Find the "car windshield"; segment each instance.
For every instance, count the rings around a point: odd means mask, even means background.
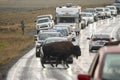
[[[120,59],[120,54],[114,53],[112,54],[108,54],[105,56],[103,68],[101,78],[102,76],[102,80],[119,80],[120,78],[120,61],[119,63]]]
[[[81,17],[86,17],[86,14],[81,14]]]
[[[92,14],[87,14],[87,17],[92,17]]]
[[[119,7],[120,7],[120,6],[119,2],[118,4],[116,3],[112,5]]]
[[[44,33],[39,35],[39,40],[44,40],[49,37],[60,37],[62,36],[58,33]]]
[[[110,36],[108,35],[104,35],[100,34],[96,35],[98,34],[92,36],[93,41],[94,40],[110,40]]]
[[[96,9],[96,11],[101,12],[104,10],[102,9]]]
[[[113,7],[112,7],[108,7],[112,10],[116,9]]]
[[[48,19],[40,19],[42,20],[38,20],[37,23],[43,23],[48,22]]]
[[[75,17],[60,17],[59,23],[75,23]]]
[[[81,14],[82,17],[91,17],[93,15],[91,14]]]
[[[52,18],[49,16],[38,16],[37,19],[43,18],[47,18],[46,17],[50,19]]]
[[[105,11],[109,11],[109,9],[105,9]]]
[[[67,30],[65,29],[58,29],[57,31],[61,33],[63,36],[67,36],[68,34]]]
[[[46,40],[45,43],[46,44],[54,42],[66,41],[62,39],[49,39],[51,40]]]
[[[83,11],[88,12],[94,13],[95,12],[94,9],[87,9]]]

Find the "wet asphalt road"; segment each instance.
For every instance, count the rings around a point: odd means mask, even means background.
[[[108,33],[112,36],[114,37],[116,35],[116,31],[117,31],[120,25],[119,20],[120,22],[120,19],[118,15],[117,17],[109,18],[111,19],[100,20],[91,24],[86,28],[82,30],[81,31],[81,35],[77,37],[75,42],[72,43],[77,44],[81,45],[80,46],[82,51],[82,55],[77,59],[74,58],[73,64],[70,64],[70,68],[66,69],[63,65],[58,65],[58,67],[56,68],[51,67],[51,65],[49,64],[45,64],[46,68],[43,69],[40,62],[40,59],[35,57],[35,48],[34,48],[24,55],[10,70],[7,76],[7,80],[77,80],[77,75],[80,73],[87,73],[87,72],[94,57],[96,53],[97,52],[91,53],[89,53],[88,48],[89,48],[88,44],[89,42],[86,38],[90,36],[91,33]]]

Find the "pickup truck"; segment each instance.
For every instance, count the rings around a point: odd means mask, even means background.
[[[48,18],[47,17],[45,18],[41,18],[37,19],[36,23],[36,27],[37,33],[38,34],[40,30],[46,30],[52,28],[54,26],[54,22]]]
[[[104,19],[105,19],[106,15],[105,14],[105,8],[103,7],[97,7],[95,8],[98,14],[98,17]]]
[[[46,14],[48,15],[43,15],[37,16],[36,21],[35,19],[36,25],[37,34],[38,34],[40,30],[51,28],[54,26],[54,22],[53,17],[51,14]]]

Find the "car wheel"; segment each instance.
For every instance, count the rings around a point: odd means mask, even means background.
[[[72,41],[75,41],[75,38],[72,38]]]
[[[94,20],[96,22],[99,20],[95,17]]]
[[[39,32],[39,30],[37,30],[37,35]]]
[[[40,55],[37,51],[36,53],[36,57],[40,57]]]
[[[92,49],[89,49],[89,52],[92,52]]]
[[[36,49],[36,51],[36,57],[40,57],[40,52],[39,54],[40,50],[38,53]]]
[[[81,29],[84,29],[84,24],[81,24]]]

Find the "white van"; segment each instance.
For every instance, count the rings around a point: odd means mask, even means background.
[[[117,15],[117,11],[116,6],[111,5],[109,6],[105,6],[108,7],[110,9],[111,13],[111,15],[116,16]]]
[[[38,34],[40,30],[43,30],[52,28],[54,26],[54,22],[52,22],[49,18],[45,17],[47,18],[41,18],[37,19],[36,23],[36,27],[37,33]]]
[[[110,17],[109,18],[111,17],[111,12],[110,8],[106,7],[105,8],[105,13],[106,17]]]
[[[105,15],[106,17],[105,12],[105,8],[103,7],[96,7],[95,10],[97,11],[99,19],[100,18],[105,19]]]

